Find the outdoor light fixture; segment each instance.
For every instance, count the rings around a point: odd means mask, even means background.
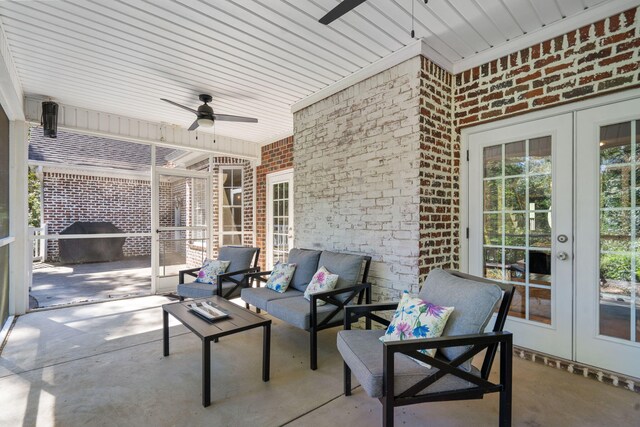
[[[214,125],[214,121],[212,119],[206,118],[198,118],[197,121],[198,125],[202,127],[211,127]]]
[[[42,109],[41,124],[43,127],[45,137],[57,138],[57,122],[58,104],[54,102],[48,101],[42,102]]]

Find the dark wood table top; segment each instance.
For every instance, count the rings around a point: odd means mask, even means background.
[[[219,296],[210,297],[188,301],[172,303],[163,305],[162,309],[173,316],[194,333],[201,338],[216,338],[221,337],[268,324],[271,324],[271,320],[265,318],[258,314],[237,305]],[[207,321],[190,311],[188,305],[194,302],[204,301],[208,300],[216,305],[222,310],[228,313],[229,317],[211,322]]]

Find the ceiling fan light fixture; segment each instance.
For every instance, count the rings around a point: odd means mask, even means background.
[[[200,127],[205,127],[209,128],[213,126],[215,121],[209,118],[199,118],[198,117],[197,122]]]

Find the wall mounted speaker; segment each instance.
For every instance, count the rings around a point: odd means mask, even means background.
[[[57,124],[58,104],[54,102],[48,101],[42,102],[42,114],[41,123],[43,127],[45,137],[56,138],[57,136]]]

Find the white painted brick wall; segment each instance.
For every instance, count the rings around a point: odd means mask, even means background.
[[[419,178],[419,119],[420,59],[416,57],[331,96],[294,114],[295,246],[306,248],[316,248],[371,255],[373,260],[369,278],[374,284],[374,301],[397,299],[403,289],[417,291],[418,277],[420,183]]]

